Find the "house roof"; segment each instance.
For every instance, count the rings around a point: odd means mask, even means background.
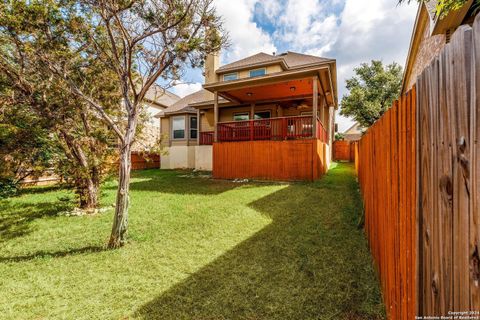
[[[304,54],[288,51],[287,53],[280,55],[285,61],[289,68],[294,68],[301,67],[312,64],[322,63],[329,62],[333,61],[333,59]]]
[[[194,108],[189,105],[210,101],[208,97],[211,93],[204,89],[200,89],[202,90],[197,91],[182,98],[176,102],[166,109],[158,113],[155,117],[161,117],[170,115],[174,114],[187,113],[195,113],[198,111]],[[213,100],[212,103],[213,105]]]
[[[344,131],[344,134],[357,134],[362,132],[362,128],[358,122],[355,122],[351,127]]]
[[[308,65],[333,61],[332,59],[331,59],[304,54],[289,51],[278,55],[273,55],[267,54],[262,52],[251,56],[220,67],[216,72],[219,73],[224,73],[230,71],[239,70],[259,66],[274,64],[278,63],[283,65],[284,69],[291,69]]]
[[[431,0],[420,3],[418,9],[416,18],[411,37],[409,49],[407,56],[402,83],[402,92],[406,91],[407,77],[411,71],[412,65],[416,58],[417,52],[419,48],[419,45],[422,40],[423,33],[426,23],[430,23],[429,35],[432,36],[445,33],[449,29],[454,29],[460,25],[472,6],[473,4],[473,0],[466,0],[465,4],[459,9],[451,12],[440,20],[436,15],[436,6],[439,0]]]
[[[436,17],[436,7],[438,3],[438,0],[430,0],[426,2],[424,2],[424,3],[428,13],[431,20],[434,21]]]
[[[147,92],[145,96],[145,100],[152,103],[164,108],[168,108],[169,107],[181,99],[180,97],[173,93],[159,86],[160,85],[153,84]]]

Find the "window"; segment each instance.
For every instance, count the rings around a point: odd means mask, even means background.
[[[255,77],[262,76],[266,74],[266,69],[264,68],[260,69],[252,70],[249,71],[249,76],[251,77]]]
[[[183,116],[179,116],[177,117],[173,117],[172,124],[173,139],[184,139],[185,137],[185,117]]]
[[[271,117],[271,115],[270,111],[262,111],[258,112],[255,112],[254,117],[254,119],[267,119]]]
[[[229,73],[231,74],[226,74],[223,76],[223,80],[226,81],[237,80],[238,78],[238,74],[236,73]]]
[[[249,120],[249,114],[248,112],[246,113],[238,113],[234,114],[233,119],[235,121],[245,121]]]
[[[198,128],[198,124],[197,117],[195,116],[191,116],[190,119],[190,139],[197,139]]]

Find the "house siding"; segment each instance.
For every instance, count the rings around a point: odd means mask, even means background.
[[[223,81],[223,75],[226,74],[237,73],[239,79],[249,78],[250,77],[249,73],[251,70],[255,70],[265,68],[266,70],[266,74],[270,74],[279,72],[283,71],[282,67],[279,65],[270,65],[272,66],[260,67],[253,67],[249,69],[238,71],[239,72],[231,71],[227,72],[220,75],[220,81]]]

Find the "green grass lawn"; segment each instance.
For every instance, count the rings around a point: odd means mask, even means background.
[[[37,188],[24,191],[21,196],[0,201],[0,319],[9,319],[230,319],[383,319],[384,312],[379,289],[363,232],[357,228],[361,207],[353,166],[340,163],[316,183],[239,183],[212,180],[189,172],[150,170],[135,173],[131,186],[131,199],[129,241],[127,246],[115,251],[104,250],[111,226],[113,209],[95,216],[71,217],[57,214],[71,208],[73,195],[70,191],[52,188]],[[109,182],[103,188],[102,200],[104,207],[114,203],[115,183]]]

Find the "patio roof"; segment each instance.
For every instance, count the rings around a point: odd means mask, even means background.
[[[211,92],[218,92],[219,96],[234,103],[240,104],[258,102],[273,101],[285,99],[294,99],[311,97],[313,92],[313,77],[317,76],[319,80],[319,94],[325,96],[329,105],[337,106],[337,89],[335,85],[336,81],[335,60],[328,60],[328,62],[317,63],[299,68],[273,73],[262,76],[251,78],[243,78],[231,81],[222,81],[204,85],[205,89]]]

